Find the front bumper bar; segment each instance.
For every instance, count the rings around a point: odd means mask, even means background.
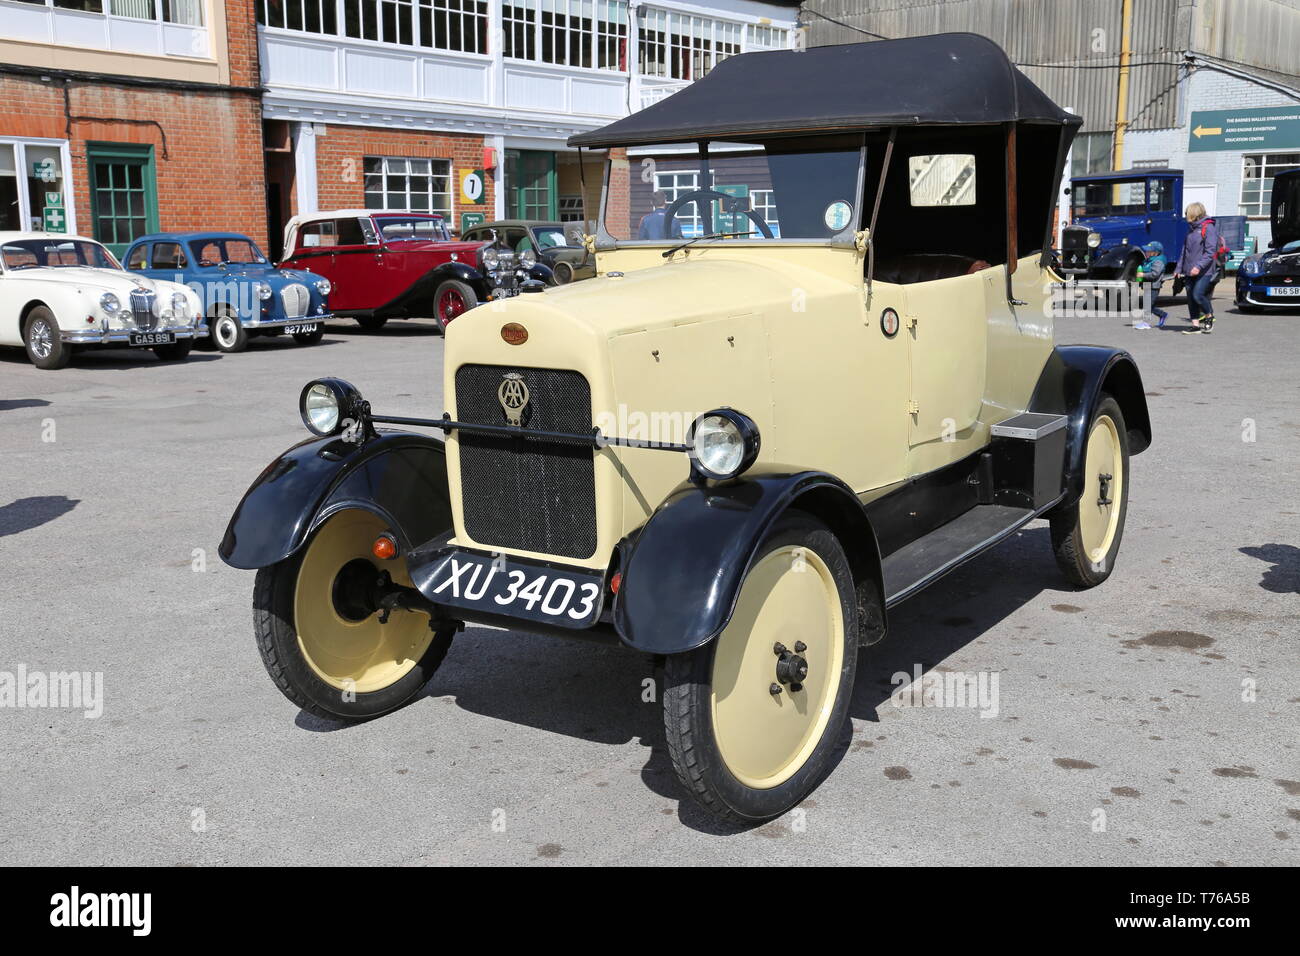
[[[325,322],[334,318],[332,313],[307,316],[296,318],[256,320],[242,321],[245,329],[254,330]]]
[[[131,334],[172,333],[178,340],[197,338],[207,334],[206,327],[187,326],[178,328],[138,329],[111,329],[105,330],[97,328],[75,329],[60,329],[60,337],[63,343],[85,345],[129,344]]]

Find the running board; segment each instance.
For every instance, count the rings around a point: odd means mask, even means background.
[[[1008,537],[1035,517],[1035,509],[993,504],[975,506],[953,520],[898,550],[883,561],[883,572],[886,595],[886,607],[891,607],[909,598],[948,572]]]

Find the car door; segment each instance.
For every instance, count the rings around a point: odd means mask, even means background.
[[[332,248],[329,277],[331,284],[330,304],[334,310],[346,312],[371,310],[388,302],[398,294],[389,289],[392,283],[384,278],[382,250],[374,236],[370,221],[349,217],[332,221],[334,244]]]
[[[1166,255],[1176,259],[1185,231],[1180,225],[1183,221],[1181,213],[1181,199],[1178,179],[1170,177],[1149,177],[1147,192],[1147,225],[1145,243],[1154,240],[1162,243]]]

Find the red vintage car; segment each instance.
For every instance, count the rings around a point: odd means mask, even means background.
[[[283,268],[303,269],[327,277],[331,285],[330,305],[336,316],[355,318],[364,329],[379,330],[389,318],[436,317],[442,327],[476,305],[503,294],[513,294],[516,283],[505,289],[493,256],[484,264],[483,253],[492,243],[453,241],[441,214],[367,210],[340,210],[296,216],[286,225]],[[528,268],[526,278],[553,284],[548,267],[539,264]]]

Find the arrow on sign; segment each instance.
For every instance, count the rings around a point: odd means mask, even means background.
[[[1212,127],[1214,128],[1198,126],[1193,130],[1193,134],[1199,138],[1206,135],[1222,135],[1223,131],[1221,127]]]

